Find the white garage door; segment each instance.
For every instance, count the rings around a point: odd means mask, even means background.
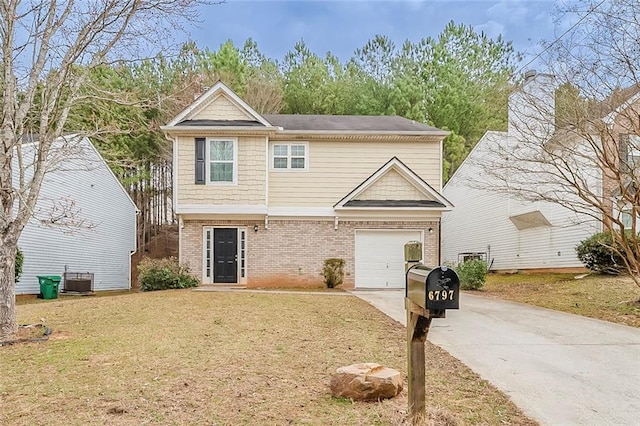
[[[356,230],[355,243],[355,286],[359,288],[404,288],[405,284],[404,259],[404,245],[410,241],[422,241],[422,233],[418,230]]]

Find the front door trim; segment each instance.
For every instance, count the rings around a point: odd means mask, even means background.
[[[237,284],[242,285],[246,284],[247,268],[247,239],[248,233],[246,227],[228,226],[219,225],[221,226],[204,226],[202,237],[202,258],[203,262],[202,267],[202,283],[207,284],[222,285]],[[215,229],[232,229],[236,230],[236,279],[234,283],[226,282],[215,282]]]

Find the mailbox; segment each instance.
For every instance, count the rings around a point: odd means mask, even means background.
[[[424,265],[418,264],[407,270],[405,296],[416,304],[427,309],[434,310],[459,309],[459,278],[454,270],[445,266],[430,268]]]

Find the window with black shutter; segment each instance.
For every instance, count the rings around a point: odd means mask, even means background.
[[[195,184],[205,184],[206,158],[206,138],[195,138]]]

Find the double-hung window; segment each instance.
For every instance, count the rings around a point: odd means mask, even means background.
[[[278,143],[273,145],[272,152],[272,168],[278,170],[307,170],[308,166],[308,143]]]
[[[237,145],[235,140],[212,139],[208,139],[208,181],[211,183],[223,183],[234,184],[237,180]]]
[[[624,171],[628,171],[639,166],[640,164],[640,135],[622,133],[618,135],[619,150],[621,165],[621,169]]]

